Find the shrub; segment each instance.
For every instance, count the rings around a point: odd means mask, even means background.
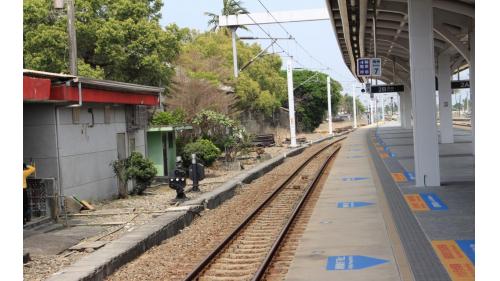
[[[126,188],[127,182],[131,179],[135,180],[135,184],[134,188],[133,193],[140,195],[142,194],[144,190],[150,186],[153,180],[156,175],[157,171],[152,161],[148,159],[143,157],[141,153],[137,152],[133,152],[128,158],[124,159],[120,159],[113,161],[110,165],[112,166],[113,170],[120,181],[121,186],[120,186],[119,190],[120,197],[125,197],[126,193]],[[125,190],[121,190],[122,187]]]
[[[134,187],[133,193],[140,195],[142,194],[144,190],[150,186],[153,180],[156,175],[157,171],[152,161],[148,159],[143,157],[141,153],[137,152],[133,152],[127,159],[126,167],[126,174],[129,179],[134,179],[136,183]]]
[[[196,125],[196,131],[199,131],[202,138],[210,140],[221,150],[225,152],[226,161],[232,161],[238,152],[243,148],[242,144],[247,135],[245,129],[240,125],[238,121],[234,120],[223,114],[208,110],[204,110],[195,116],[192,123]]]
[[[189,143],[185,146],[182,153],[182,157],[185,163],[189,163],[191,158],[191,154],[195,153],[199,159],[201,159],[204,165],[209,166],[213,164],[213,163],[221,153],[220,149],[211,141],[206,139],[200,139],[195,142]]]

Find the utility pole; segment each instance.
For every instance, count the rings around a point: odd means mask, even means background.
[[[296,147],[297,145],[296,141],[295,122],[294,98],[293,76],[293,74],[292,57],[289,57],[287,63],[287,75],[288,97],[289,112],[290,132],[290,136],[291,134],[290,141],[290,147]]]
[[[232,39],[233,60],[234,76],[236,79],[238,76],[238,67],[237,56],[236,37],[236,31],[237,27],[231,27]]]
[[[69,49],[69,58],[70,70],[70,74],[76,76],[78,75],[77,64],[77,44],[76,40],[75,19],[75,15],[74,0],[67,0],[67,13],[68,23]]]
[[[356,103],[355,90],[356,86],[357,85],[353,84],[353,90],[352,94],[353,98],[352,96],[353,102],[353,128],[357,128],[357,122],[356,118],[357,120],[356,111]]]
[[[329,135],[333,135],[333,126],[332,117],[331,98],[331,91],[330,80],[330,76],[327,76],[327,93],[328,111],[328,121]]]

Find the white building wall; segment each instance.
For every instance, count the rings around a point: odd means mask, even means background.
[[[98,105],[85,105],[80,108],[80,113],[79,120],[75,125],[72,115],[72,108],[59,108],[59,124],[58,128],[59,136],[59,154],[61,166],[61,183],[64,195],[69,196],[76,196],[81,199],[94,200],[107,199],[117,196],[117,180],[110,165],[111,162],[117,159],[117,133],[124,133],[126,130],[124,107],[120,106],[110,108],[112,112],[109,125],[104,123],[104,105]],[[92,107],[94,115],[94,125],[92,126],[91,114],[87,110]]]
[[[23,107],[23,162],[28,163],[32,160],[36,167],[36,176],[44,178],[57,178],[57,162],[56,139],[55,113],[53,104],[45,104],[25,103]]]
[[[54,104],[31,103],[25,103],[23,112],[24,116],[23,159],[26,163],[32,158],[37,167],[36,177],[58,178],[58,169],[60,169],[60,178],[57,182],[61,187],[62,193],[66,196],[75,196],[84,200],[99,200],[112,198],[118,196],[117,180],[110,165],[117,157],[117,133],[126,133],[125,106],[112,106],[110,122],[105,124],[104,115],[104,104],[93,104],[85,105],[80,108],[79,121],[73,122],[73,109],[63,106],[57,107],[58,115]],[[146,155],[145,130],[138,130],[130,135],[126,134],[127,155],[134,150]],[[135,149],[129,146],[129,138],[135,139]],[[89,108],[93,108],[94,118],[94,125],[92,126],[92,120]],[[57,164],[57,144],[59,148],[59,156],[60,168]],[[56,126],[56,116],[58,116],[58,121]],[[132,184],[128,188],[132,190]]]

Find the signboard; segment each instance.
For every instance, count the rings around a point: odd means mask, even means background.
[[[371,63],[369,58],[358,58],[357,61],[357,76],[371,76]]]
[[[403,92],[404,90],[404,85],[372,85],[371,88],[371,93],[384,93],[399,92]]]
[[[356,270],[363,269],[383,264],[389,262],[389,260],[380,259],[366,256],[354,255],[350,255],[346,256],[328,256],[326,270]]]
[[[372,58],[371,61],[371,76],[381,76],[382,70],[382,63],[380,58]]]
[[[457,81],[452,81],[451,84],[451,88],[453,89],[457,89],[470,88],[470,81],[468,80],[459,80]]]
[[[357,76],[363,77],[372,76],[381,76],[382,72],[382,62],[380,58],[358,58],[357,61]]]
[[[470,88],[470,80],[454,80],[456,81],[451,81],[451,88],[454,89],[461,89]],[[439,79],[435,78],[435,84],[436,90],[439,90],[438,84],[438,80]]]

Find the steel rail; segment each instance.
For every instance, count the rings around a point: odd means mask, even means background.
[[[282,182],[279,186],[266,200],[253,210],[237,228],[233,231],[206,257],[198,264],[195,268],[184,280],[187,281],[196,280],[206,267],[211,263],[213,258],[220,254],[223,249],[233,240],[242,229],[247,226],[250,221],[275,198],[275,196],[281,192],[283,188],[287,186],[311,161],[324,151],[332,146],[337,143],[345,139],[345,136],[333,141],[331,144],[330,144],[321,149],[315,153],[310,157],[303,163],[286,179]],[[335,154],[339,150],[337,150],[331,155]],[[326,161],[329,162],[330,158]]]
[[[322,177],[323,173],[330,162],[340,149],[342,146],[338,146],[335,150],[322,165],[318,172],[314,176],[314,180],[307,186],[306,190],[303,195],[299,202],[294,209],[292,213],[285,226],[280,233],[265,258],[254,277],[252,281],[260,280],[265,275],[266,271],[274,256],[279,249],[288,232],[296,218],[298,214]]]

